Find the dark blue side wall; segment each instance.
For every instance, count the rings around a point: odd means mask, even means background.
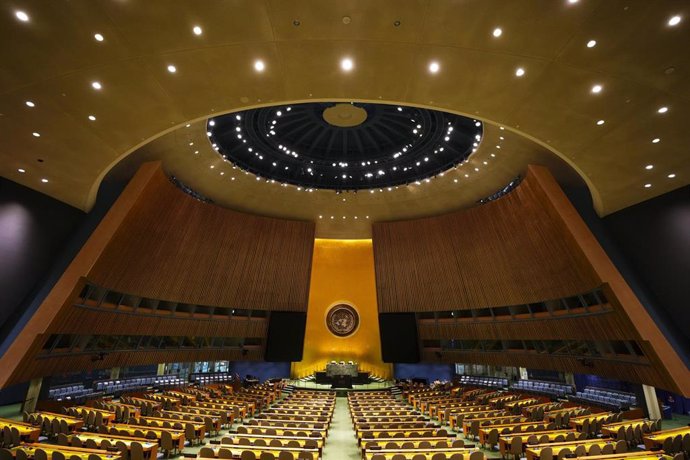
[[[575,374],[574,377],[577,391],[583,391],[585,387],[595,387],[628,392],[635,393],[636,385],[631,383],[612,379],[608,379],[597,375]]]
[[[289,362],[261,362],[239,361],[238,362],[230,363],[230,372],[237,374],[243,379],[244,379],[249,375],[256,377],[262,382],[269,379],[276,378],[289,378],[291,363]]]
[[[30,269],[26,268],[23,259],[35,257],[34,251],[29,248],[16,256],[6,257],[0,248],[0,298],[9,297],[20,300],[8,305],[0,305],[0,319],[3,324],[0,330],[0,356],[4,353],[40,305],[52,288],[120,194],[126,183],[102,184],[95,206],[89,213],[85,214],[54,199],[33,191],[27,188],[0,178],[0,211],[8,206],[23,209],[26,213],[39,216],[26,223],[21,231],[26,232],[37,247],[43,248],[40,258],[40,264]],[[6,240],[17,229],[0,227],[0,241]],[[18,272],[26,279],[21,283],[13,284]]]
[[[426,379],[429,384],[436,380],[445,381],[451,381],[454,374],[454,367],[452,364],[432,363],[424,363],[406,364],[401,363],[397,364],[394,364],[394,375],[395,379]]]

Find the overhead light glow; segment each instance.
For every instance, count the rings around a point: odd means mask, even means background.
[[[596,124],[600,126],[604,124],[605,124],[605,120],[601,119],[597,121]]]
[[[674,26],[678,25],[681,21],[681,19],[682,19],[680,15],[675,15],[670,18],[669,17],[668,24],[670,26]]]
[[[662,106],[656,111],[661,114],[668,112],[668,107],[664,106]]]
[[[197,25],[193,27],[193,33],[198,36],[202,34],[203,32],[202,28],[199,26]]]
[[[649,188],[653,185],[650,183],[648,183],[644,185],[645,188]]]
[[[667,177],[672,179],[673,178],[677,177],[676,176],[676,174],[674,173],[672,173],[667,176]]]
[[[95,81],[91,83],[92,88],[97,90],[101,90],[102,88],[102,84],[99,82],[97,81]]]
[[[354,64],[351,58],[345,58],[341,60],[340,65],[342,70],[346,71],[350,71],[354,68]]]
[[[525,69],[520,67],[516,69],[515,74],[518,77],[522,77],[525,73]]]
[[[438,62],[434,61],[429,64],[429,72],[433,73],[437,73],[440,69],[440,66]]]
[[[654,166],[651,164],[649,164],[645,166],[645,169],[648,170],[652,170]]]
[[[22,168],[18,168],[18,172],[21,173],[25,173],[26,171],[26,170]]]
[[[502,29],[498,27],[493,30],[492,35],[497,38],[501,36],[502,34]]]
[[[655,143],[659,143],[661,139],[659,138],[654,138],[652,141],[652,143],[657,144]]]
[[[48,183],[48,179],[44,178],[42,178],[41,181],[43,183]]]
[[[578,3],[579,0],[568,0],[568,2],[569,4],[573,4]]]
[[[592,48],[596,46],[597,43],[596,40],[589,40],[586,45],[588,48]]]
[[[28,14],[23,11],[18,11],[20,10],[16,11],[15,10],[15,14],[16,18],[23,22],[27,22],[29,21],[29,17]]]
[[[28,107],[32,108],[35,107],[35,103],[31,101],[26,101],[25,103]]]
[[[175,66],[173,65],[168,65],[167,68],[168,72],[173,73],[175,73],[177,70]]]
[[[263,61],[261,60],[256,60],[254,63],[254,69],[258,72],[263,72],[265,68],[265,65]]]
[[[93,115],[89,115],[88,118],[91,121],[96,121],[96,117]]]
[[[103,42],[104,40],[104,36],[102,34],[98,33],[97,33],[95,34],[94,35],[94,39],[99,42]]]
[[[591,89],[591,92],[596,94],[601,92],[603,90],[603,86],[599,84],[595,84]]]
[[[40,133],[37,132],[33,132],[32,135],[37,138],[41,136]]]

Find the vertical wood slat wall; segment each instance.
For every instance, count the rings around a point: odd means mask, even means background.
[[[564,297],[591,290],[601,284],[572,240],[563,233],[559,223],[545,211],[538,187],[529,174],[513,192],[498,200],[467,210],[439,216],[405,221],[373,224],[373,233],[379,312],[416,312],[514,305]]]
[[[261,217],[233,211],[198,201],[180,191],[160,171],[132,210],[87,277],[95,283],[113,290],[156,299],[205,305],[269,310],[306,311],[315,229],[314,223]]]

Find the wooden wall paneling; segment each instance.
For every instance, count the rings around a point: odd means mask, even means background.
[[[384,312],[407,311],[429,311],[519,304],[558,298],[593,289],[600,283],[571,242],[561,237],[562,229],[544,210],[535,190],[538,185],[529,173],[521,184],[511,193],[498,200],[467,210],[440,216],[406,221],[373,224],[373,233],[379,311]]]
[[[144,297],[214,306],[292,311],[306,311],[315,227],[313,223],[260,217],[234,211],[198,201],[180,191],[159,171],[154,179],[155,184],[131,212],[88,276],[94,283],[121,292],[126,292]]]

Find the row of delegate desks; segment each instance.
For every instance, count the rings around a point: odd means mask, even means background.
[[[666,439],[670,437],[674,438],[679,435],[683,437],[688,434],[690,434],[690,426],[686,426],[673,429],[665,430],[643,436],[643,441],[646,448],[649,449],[661,447]]]
[[[575,448],[579,446],[584,446],[589,453],[590,448],[595,445],[602,449],[607,444],[615,446],[617,440],[610,438],[594,438],[581,440],[560,442],[541,444],[530,445],[526,448],[525,452],[527,460],[539,460],[542,449],[547,448],[551,448],[553,452],[553,456],[556,457],[561,449],[567,448],[574,452]]]
[[[120,434],[125,433],[125,436],[137,437],[135,431],[139,430],[147,433],[151,432],[155,433],[159,442],[160,442],[163,430],[171,434],[173,441],[177,443],[180,451],[184,448],[185,438],[184,430],[169,428],[162,428],[150,426],[135,425],[115,423],[110,425],[110,428],[116,428]]]
[[[526,450],[528,435],[537,435],[541,441],[547,436],[549,443],[554,442],[557,437],[564,436],[568,436],[569,433],[580,435],[575,430],[559,429],[558,430],[524,433],[512,433],[499,436],[499,450],[503,456],[507,456],[510,450],[511,443],[514,437],[520,437],[522,441],[522,452]]]
[[[38,412],[30,413],[29,417],[37,418],[39,415],[45,422],[46,418],[51,421],[56,419],[60,422],[64,421],[67,425],[70,430],[75,431],[79,430],[83,427],[84,423],[84,419],[69,416],[62,414],[44,411],[36,411]]]
[[[18,450],[20,450],[24,452],[29,458],[34,458],[37,449],[43,449],[50,459],[52,457],[52,453],[58,451],[64,453],[67,458],[78,457],[82,460],[89,460],[89,455],[96,455],[105,460],[121,460],[122,456],[120,452],[110,452],[99,449],[91,449],[68,446],[63,446],[54,444],[33,443],[29,444],[24,444],[11,448],[10,451],[15,458]]]
[[[9,419],[0,418],[0,431],[5,427],[16,428],[22,441],[37,442],[41,433],[41,427],[30,425],[32,424],[17,421]]]
[[[157,456],[158,448],[158,442],[150,439],[108,434],[103,434],[87,432],[82,432],[78,433],[73,433],[67,437],[70,444],[74,438],[79,439],[83,444],[90,440],[101,446],[104,441],[108,442],[112,446],[119,442],[124,443],[130,450],[132,442],[139,442],[142,446],[145,456],[150,459],[155,460]]]

